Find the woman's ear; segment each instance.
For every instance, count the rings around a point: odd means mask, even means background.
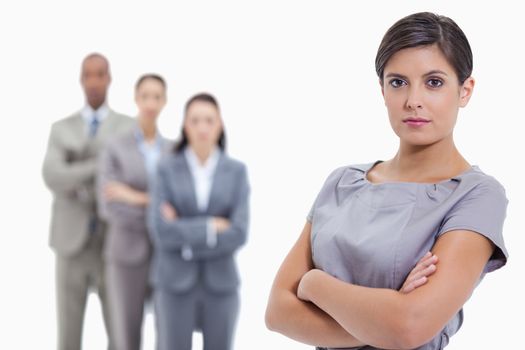
[[[474,88],[475,84],[475,79],[472,77],[470,77],[465,80],[465,82],[461,85],[460,90],[460,97],[459,106],[461,107],[465,107],[468,103],[473,93]]]

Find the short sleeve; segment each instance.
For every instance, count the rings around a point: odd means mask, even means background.
[[[491,241],[495,246],[495,250],[485,267],[484,272],[490,272],[500,268],[505,265],[508,257],[508,253],[505,246],[503,236],[503,226],[506,215],[506,211],[508,202],[504,188],[495,179],[491,178],[490,181],[484,181],[473,188],[457,203],[452,208],[446,215],[438,232],[438,236],[453,230],[467,230],[476,232],[482,235]]]
[[[316,197],[316,199],[313,203],[309,212],[306,218],[309,223],[312,223],[314,214],[315,206],[317,199]]]

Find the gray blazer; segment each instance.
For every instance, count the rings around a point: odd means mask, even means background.
[[[104,250],[104,255],[107,260],[127,264],[139,264],[147,261],[151,254],[151,245],[146,226],[146,208],[142,206],[136,206],[118,202],[107,202],[103,196],[103,188],[110,181],[117,181],[125,184],[139,191],[148,192],[148,176],[145,166],[144,158],[139,148],[135,134],[137,130],[133,129],[109,143],[100,157],[97,180],[98,211],[100,215],[109,225]],[[163,152],[167,153],[172,145],[169,141],[163,138]]]
[[[151,278],[155,288],[167,289],[173,292],[182,293],[189,290],[201,280],[210,291],[223,292],[235,291],[239,284],[239,277],[234,257],[235,251],[246,242],[249,216],[248,200],[249,196],[249,185],[245,165],[221,153],[215,172],[208,207],[205,212],[200,212],[197,205],[192,176],[184,154],[180,152],[166,156],[160,163],[157,176],[151,197],[149,222],[155,248]],[[211,216],[220,216],[230,220],[232,227],[217,236],[217,246],[210,248],[207,244],[207,219]],[[172,222],[167,222],[162,218],[159,207],[165,201],[174,206],[179,218]],[[191,260],[182,259],[181,248],[184,246],[190,246],[194,255]]]
[[[58,253],[64,256],[72,256],[82,249],[89,235],[88,224],[91,217],[96,214],[96,198],[94,186],[97,163],[97,154],[111,137],[130,129],[133,124],[133,119],[110,110],[108,115],[101,124],[95,137],[91,140],[87,134],[85,122],[79,113],[55,122],[52,126],[43,166],[43,175],[44,181],[53,194],[53,200],[50,235],[50,245]],[[102,233],[105,225],[101,224],[97,227]]]

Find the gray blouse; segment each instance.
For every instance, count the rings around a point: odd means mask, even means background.
[[[498,181],[475,166],[456,177],[436,184],[397,182],[375,184],[367,181],[367,173],[376,163],[340,167],[332,172],[321,189],[307,218],[312,224],[311,239],[313,260],[316,267],[343,281],[361,286],[399,290],[411,270],[426,252],[430,250],[439,236],[449,231],[462,229],[474,231],[484,236],[495,244],[495,251],[486,265],[483,274],[497,269],[505,265],[508,255],[504,243],[502,231],[508,201],[503,187]],[[461,309],[434,339],[417,349],[422,350],[443,349],[462,324],[463,314]],[[359,349],[377,349],[368,345]]]

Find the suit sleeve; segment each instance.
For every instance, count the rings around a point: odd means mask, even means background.
[[[192,253],[195,260],[211,259],[231,254],[246,243],[249,223],[249,200],[250,188],[246,168],[243,166],[241,171],[239,171],[238,185],[237,190],[235,204],[233,209],[229,218],[231,225],[229,229],[221,233],[217,234],[217,244],[213,247],[206,245],[193,249]]]
[[[163,249],[180,249],[184,246],[194,249],[201,246],[206,246],[207,242],[207,216],[199,216],[179,218],[173,221],[167,221],[162,217],[161,210],[161,205],[166,202],[174,205],[171,196],[172,191],[170,187],[173,183],[168,177],[168,172],[166,168],[170,163],[161,161],[159,165],[158,171],[150,193],[150,204],[148,216],[149,230],[156,248]]]
[[[57,124],[53,124],[51,131],[43,166],[43,178],[45,183],[51,191],[58,193],[70,193],[77,194],[86,189],[87,183],[94,180],[96,168],[96,159],[92,157],[82,160],[69,161],[68,156],[68,151],[61,143],[60,135]]]
[[[116,182],[125,183],[123,177],[123,172],[114,146],[111,142],[102,152],[99,161],[96,184],[98,210],[101,217],[109,222],[124,224],[132,218],[135,223],[138,219],[141,223],[145,220],[144,207],[130,204],[113,201],[108,201],[104,196],[104,187],[110,182]]]

